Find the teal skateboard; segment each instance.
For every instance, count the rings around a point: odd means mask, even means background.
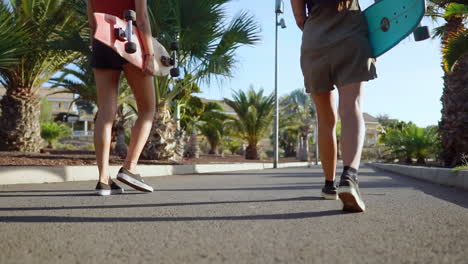
[[[380,0],[363,11],[368,24],[370,44],[372,48],[373,56],[376,58],[380,56],[395,46],[413,32],[416,41],[420,41],[429,38],[429,31],[426,26],[422,27],[420,23],[426,11],[426,5],[425,0]]]

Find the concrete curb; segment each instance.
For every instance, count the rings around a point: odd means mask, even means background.
[[[440,184],[445,186],[461,188],[462,189],[468,190],[468,170],[454,171],[452,169],[438,168],[431,168],[416,166],[411,166],[391,164],[372,163],[368,163],[369,166],[383,170],[392,172],[430,182]]]
[[[98,177],[97,166],[5,166],[0,166],[0,185],[25,184],[45,183],[96,180]],[[234,171],[255,170],[260,170],[273,168],[272,163],[227,163],[225,164],[204,164],[182,165],[140,165],[138,168],[139,172],[146,177],[155,177],[175,175],[196,174]],[[279,163],[279,168],[311,166],[312,163],[306,162],[293,162],[289,163]],[[116,175],[121,166],[111,166],[110,171],[111,175]]]

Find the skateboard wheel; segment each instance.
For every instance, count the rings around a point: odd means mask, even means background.
[[[175,78],[180,76],[180,69],[178,68],[172,68],[170,71],[171,76]]]
[[[430,36],[429,30],[427,26],[419,26],[421,27],[417,27],[415,31],[414,30],[413,35],[415,39],[415,41],[420,41],[428,39]]]
[[[172,51],[177,51],[179,50],[179,46],[178,42],[174,41],[175,42],[172,42],[170,47]]]
[[[125,45],[125,51],[130,54],[134,53],[138,50],[137,49],[136,43],[132,42],[127,42]]]
[[[127,10],[124,12],[124,16],[125,20],[130,21],[130,20],[134,22],[136,21],[136,12],[133,10]]]

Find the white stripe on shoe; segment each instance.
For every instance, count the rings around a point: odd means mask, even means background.
[[[122,182],[138,190],[145,192],[153,192],[154,190],[152,187],[127,175],[123,173],[119,173],[117,176],[117,179]]]

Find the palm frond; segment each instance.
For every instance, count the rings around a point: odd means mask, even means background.
[[[468,53],[468,30],[466,30],[459,34],[452,39],[450,41],[447,46],[443,51],[444,56],[443,59],[443,63],[444,67],[447,72],[452,71],[455,66],[457,62],[460,58]]]
[[[446,18],[453,16],[467,16],[468,14],[468,4],[464,4],[452,3],[446,7],[443,17]]]

